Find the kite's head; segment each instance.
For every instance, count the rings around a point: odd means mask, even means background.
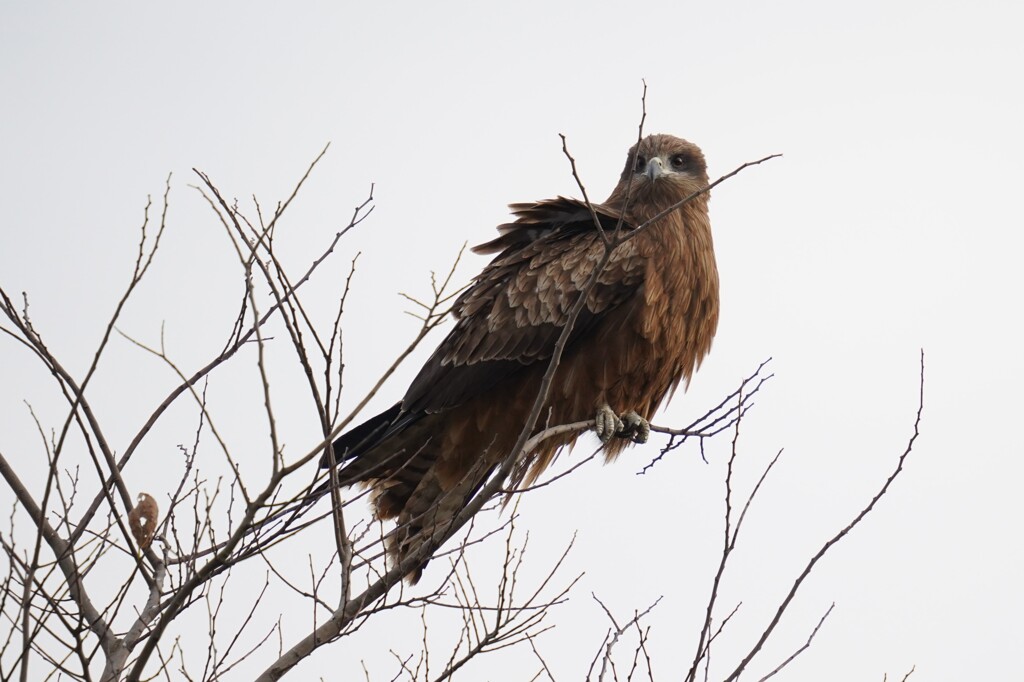
[[[612,196],[628,193],[630,203],[636,200],[658,204],[662,207],[670,205],[707,186],[708,182],[706,165],[703,154],[697,146],[685,140],[669,135],[657,134],[648,136],[629,150],[619,184]],[[620,201],[626,196],[619,196]]]

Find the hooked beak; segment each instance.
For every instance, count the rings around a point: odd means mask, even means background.
[[[656,180],[660,177],[665,174],[664,166],[661,159],[657,157],[654,157],[648,162],[645,173],[648,179],[652,181]]]

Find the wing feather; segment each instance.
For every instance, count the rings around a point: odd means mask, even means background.
[[[436,412],[451,408],[489,390],[498,381],[523,368],[549,359],[570,312],[604,253],[604,245],[585,203],[560,197],[549,201],[511,206],[517,222],[500,226],[501,237],[473,249],[479,253],[499,253],[454,304],[455,326],[426,363],[410,387],[402,403],[402,412]],[[644,259],[638,257],[633,239],[617,248],[606,271],[601,274],[572,330],[569,347],[604,315],[631,297],[642,283]],[[620,222],[619,213],[598,204],[594,207],[604,230],[613,231]]]

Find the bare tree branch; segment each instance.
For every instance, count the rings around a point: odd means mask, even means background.
[[[816,564],[827,554],[830,549],[848,535],[866,516],[886,494],[903,469],[906,462],[920,433],[919,429],[924,406],[924,383],[925,373],[924,350],[920,354],[920,378],[918,396],[918,405],[913,426],[913,431],[905,448],[898,458],[895,468],[866,506],[860,510],[851,522],[832,537],[822,547],[808,562],[795,581],[770,622],[758,640],[732,673],[726,678],[726,682],[736,680],[753,658],[761,649],[776,627],[801,586]]]

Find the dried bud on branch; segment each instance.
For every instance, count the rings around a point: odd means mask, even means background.
[[[159,512],[155,499],[147,493],[140,493],[137,498],[137,504],[129,514],[129,524],[133,535],[141,550],[147,548],[151,543],[156,530]]]

